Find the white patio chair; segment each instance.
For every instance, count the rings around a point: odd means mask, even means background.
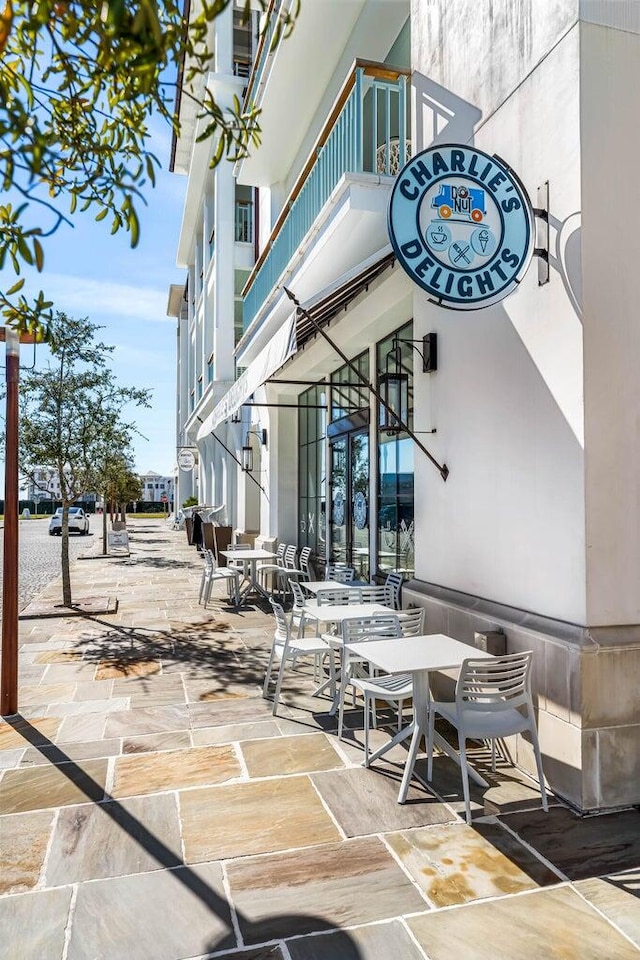
[[[375,585],[367,584],[360,587],[362,602],[367,603],[379,603],[394,609],[394,599],[392,591],[384,585]]]
[[[291,626],[297,627],[297,637],[304,636],[305,626],[305,604],[307,599],[302,588],[297,580],[291,579],[289,582],[289,587],[293,596],[293,606],[291,614]],[[316,633],[319,624],[316,620]]]
[[[297,547],[292,544],[288,545],[283,545],[283,559],[279,564],[272,567],[272,571],[277,582],[279,595],[283,600],[289,591],[289,584],[291,579],[300,580],[309,580],[308,572],[301,568],[296,568],[296,561]]]
[[[237,568],[229,567],[216,567],[215,556],[211,550],[205,548],[203,552],[204,566],[200,589],[199,600],[206,610],[209,601],[213,582],[217,580],[225,581],[231,601],[237,606],[239,602],[239,593],[241,572]]]
[[[325,578],[343,583],[349,583],[354,581],[356,572],[355,568],[329,563],[326,567]]]
[[[403,636],[420,636],[424,634],[425,607],[418,607],[405,610],[400,610],[398,613]]]
[[[370,722],[376,729],[376,708],[378,700],[382,700],[397,708],[397,727],[398,733],[402,726],[404,700],[411,698],[413,694],[412,676],[408,674],[386,675],[356,678],[352,684],[360,692],[364,699],[365,721],[364,733],[365,737],[365,766],[369,766],[369,732]],[[424,631],[424,608],[417,608],[397,613],[402,636],[421,636]]]
[[[345,645],[371,639],[380,639],[401,636],[401,630],[399,620],[395,613],[374,615],[364,618],[349,618],[342,621],[342,638],[343,644],[339,696],[339,706],[338,737],[342,738],[344,710],[344,702],[347,689],[350,685],[354,687],[354,705],[355,703],[355,690],[359,689],[362,693],[360,682],[365,680],[373,682],[374,678],[365,678],[362,667],[364,661],[357,654],[347,650]],[[368,741],[367,718],[365,709],[365,732],[366,742],[368,748]]]
[[[271,574],[273,577],[273,585],[277,585],[280,596],[283,597],[284,593],[281,588],[280,574],[284,567],[284,558],[286,545],[283,543],[279,543],[277,549],[275,558],[273,562],[264,562],[257,564],[257,568],[258,579],[262,586],[266,589],[266,584],[267,576]]]
[[[272,679],[272,671],[276,661],[280,662],[277,676],[272,714],[276,716],[286,662],[290,660],[296,661],[299,657],[309,655],[314,657],[323,655],[329,651],[328,644],[320,637],[307,638],[303,637],[293,637],[290,624],[281,605],[271,600],[275,621],[275,628],[269,660],[267,667],[263,689],[263,697],[267,698],[270,683]],[[320,691],[316,690],[314,695]]]
[[[316,597],[318,606],[327,605],[333,605],[354,604],[362,602],[361,587],[345,587],[344,589],[332,588],[324,588],[317,591]]]
[[[306,627],[308,622],[305,618],[305,604],[307,599],[302,588],[297,580],[289,580],[289,585],[293,598],[293,607],[291,612],[290,623],[291,628],[296,627],[296,637],[304,637]],[[324,655],[317,655],[315,659],[314,679],[319,683],[322,681],[322,666],[324,659]],[[315,635],[320,636],[320,623],[316,618],[315,623]],[[333,677],[333,667],[331,664],[330,677]],[[328,655],[332,657],[333,651],[330,650]],[[323,685],[326,687],[328,682]]]
[[[400,609],[400,594],[403,581],[403,577],[402,574],[393,572],[387,575],[384,584],[384,586],[390,590],[393,600],[392,605],[394,609]]]
[[[455,703],[432,701],[429,717],[427,745],[427,780],[432,781],[433,747],[435,716],[439,714],[455,727],[458,733],[460,760],[467,823],[471,823],[471,817],[466,739],[492,740],[492,770],[495,771],[495,740],[527,731],[531,734],[540,785],[543,810],[549,810],[530,687],[531,651],[488,659],[464,659],[456,687]]]
[[[303,572],[305,581],[310,581],[312,578],[312,571],[310,565],[310,560],[312,551],[310,547],[305,547],[300,551],[299,564],[300,568]]]
[[[286,571],[287,579],[294,578],[300,580],[310,579],[308,571],[308,565],[306,570],[296,564],[298,548],[292,544],[287,546],[285,550],[284,565]]]

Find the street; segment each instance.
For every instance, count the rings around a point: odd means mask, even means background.
[[[19,520],[19,609],[21,610],[42,591],[49,582],[59,576],[61,571],[60,566],[61,538],[57,536],[51,537],[48,534],[49,519]],[[69,553],[71,561],[91,546],[94,537],[99,534],[99,519],[92,516],[89,536],[84,537],[74,533],[70,535]],[[3,556],[3,530],[0,530],[0,564]],[[0,583],[0,597],[3,591]]]

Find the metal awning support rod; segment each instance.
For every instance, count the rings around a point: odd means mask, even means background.
[[[286,379],[282,379],[275,377],[266,379],[265,383],[281,384],[286,385],[328,386],[353,387],[361,386],[361,380],[356,381],[343,381],[336,383],[326,378],[318,380]]]
[[[296,404],[273,402],[266,402],[262,403],[253,401],[247,401],[242,405],[248,407],[275,407],[289,409],[319,409],[328,410],[328,404]]]
[[[211,435],[233,459],[243,470],[241,462],[219,437],[211,430]],[[248,471],[242,471],[257,485],[264,495],[268,498],[268,496],[265,490],[256,478]]]
[[[438,470],[443,480],[446,481],[450,471],[446,464],[440,464],[426,448],[411,429],[400,419],[395,411],[391,409],[379,392],[373,385],[328,335],[325,331],[313,318],[289,289],[282,287],[289,298],[297,307],[305,318],[338,354],[341,358],[375,397],[378,401],[394,418],[402,431],[406,432]]]

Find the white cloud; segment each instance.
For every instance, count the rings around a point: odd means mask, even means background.
[[[60,274],[47,274],[44,284],[45,293],[49,299],[53,300],[55,309],[77,316],[96,316],[128,318],[153,322],[176,322],[167,316],[168,285],[163,288],[148,287]]]

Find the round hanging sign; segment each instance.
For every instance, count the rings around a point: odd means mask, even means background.
[[[340,492],[334,496],[333,503],[333,523],[337,526],[342,526],[345,521],[345,506],[344,495]]]
[[[180,469],[184,471],[191,471],[195,466],[195,457],[192,451],[188,449],[184,449],[179,451],[177,458],[177,462]]]
[[[353,505],[353,516],[355,525],[357,529],[361,530],[367,525],[367,502],[363,492],[356,492],[354,496]]]
[[[535,237],[533,210],[525,189],[517,176],[501,159],[465,145],[451,144],[428,149],[414,156],[398,174],[390,199],[388,215],[389,236],[399,262],[412,279],[441,306],[467,310],[490,306],[508,296],[523,278],[532,257]]]

